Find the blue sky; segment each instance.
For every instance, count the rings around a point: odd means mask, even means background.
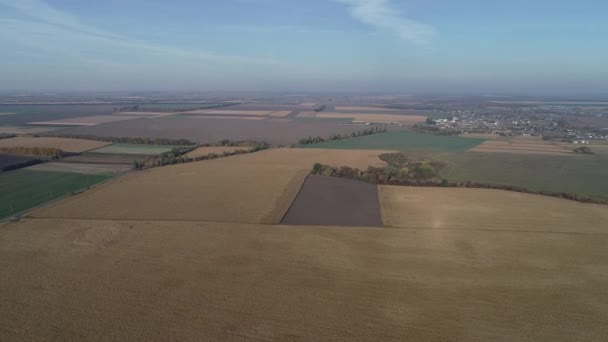
[[[107,0],[101,1],[67,0],[0,0],[0,90],[110,91],[115,90],[207,91],[211,90],[412,92],[533,93],[581,93],[608,94],[608,1],[522,0],[499,1],[459,0],[218,0]]]

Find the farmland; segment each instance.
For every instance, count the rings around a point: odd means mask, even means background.
[[[309,145],[305,147],[316,148],[339,149],[367,149],[374,150],[378,149],[387,150],[405,151],[416,150],[428,151],[451,152],[456,152],[465,151],[478,145],[484,142],[484,139],[476,138],[469,138],[438,136],[406,131],[395,131],[385,133],[354,138],[327,142]]]
[[[105,136],[156,138],[167,138],[186,139],[204,144],[214,144],[225,139],[236,141],[252,141],[265,142],[273,144],[296,144],[300,138],[311,136],[319,136],[328,137],[333,133],[352,133],[362,128],[352,125],[341,125],[339,121],[329,120],[309,120],[282,122],[262,120],[227,120],[208,118],[196,118],[173,116],[168,117],[126,121],[94,126],[86,126],[70,128],[54,132],[51,134],[71,134]]]
[[[74,173],[58,172],[47,172],[24,170],[16,170],[2,173],[0,175],[0,218],[15,214],[22,211],[86,188],[109,178],[107,175],[86,175]]]
[[[516,153],[521,154],[567,154],[574,155],[573,151],[562,146],[548,142],[541,141],[515,141],[493,140],[489,140],[470,150],[472,152]]]
[[[1,172],[15,166],[20,165],[31,163],[34,161],[34,158],[29,156],[17,155],[14,154],[0,153],[0,172]]]
[[[314,225],[337,226],[358,226],[379,227],[383,225],[380,215],[377,187],[374,185],[347,179],[314,175],[309,175],[303,185],[292,205],[280,223],[290,225]]]
[[[155,155],[167,152],[174,148],[176,146],[162,145],[136,144],[127,144],[116,143],[89,151],[92,153],[99,154],[107,154],[130,155]]]
[[[321,112],[305,112],[298,114],[301,117],[308,118],[331,119],[343,119],[347,120],[350,119],[354,122],[364,122],[387,123],[396,123],[404,125],[413,125],[425,121],[427,117],[419,116],[388,114],[360,114]]]
[[[99,164],[93,164],[78,162],[79,163],[65,162],[48,162],[28,167],[27,170],[32,171],[67,172],[90,175],[114,175],[131,170],[132,168],[132,164],[111,164],[107,163]]]
[[[274,149],[260,152],[213,160],[152,169],[125,176],[110,184],[46,207],[31,213],[31,217],[122,219],[200,220],[257,223],[278,223],[291,204],[313,164],[317,162],[333,165],[348,165],[365,169],[368,165],[384,165],[377,157],[384,151],[344,151],[301,149]]]
[[[39,104],[19,105],[0,105],[0,112],[13,112],[17,115],[0,116],[0,126],[11,126],[27,124],[31,122],[63,119],[87,116],[104,115],[111,115],[115,106],[107,104],[96,104],[84,105],[80,104],[58,105],[43,105]]]
[[[49,121],[33,122],[29,124],[34,125],[39,125],[43,126],[48,125],[71,126],[90,126],[102,124],[112,122],[116,122],[134,119],[138,117],[134,116],[127,116],[105,115],[98,115],[96,116],[92,116],[71,118],[54,120]]]
[[[79,153],[99,148],[110,144],[111,143],[97,141],[77,139],[57,138],[52,137],[48,138],[36,137],[16,137],[14,138],[4,139],[0,140],[0,147],[8,147],[6,148],[15,147],[38,148],[49,148],[58,149],[66,152]]]
[[[224,153],[233,153],[237,151],[247,151],[252,149],[248,147],[226,146],[212,146],[210,147],[201,147],[194,150],[184,155],[185,158],[191,158],[193,159],[199,157],[206,156],[211,154],[215,154],[220,155]]]

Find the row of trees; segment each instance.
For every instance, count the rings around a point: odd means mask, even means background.
[[[334,167],[318,163],[314,164],[311,174],[345,178],[362,181],[374,184],[408,186],[443,187],[476,188],[504,190],[548,196],[588,203],[608,204],[608,200],[600,198],[592,198],[581,195],[562,192],[536,191],[525,188],[507,185],[484,183],[468,181],[458,182],[451,182],[446,179],[440,177],[439,173],[444,166],[444,163],[433,161],[412,161],[400,153],[393,153],[379,156],[383,160],[389,164],[385,167],[370,167],[366,170],[361,170],[345,166],[339,167]]]
[[[1,133],[0,134],[0,139],[6,139],[16,137],[16,135],[15,134]]]
[[[384,133],[388,131],[385,126],[375,126],[359,131],[353,132],[349,134],[342,134],[332,133],[329,138],[330,139],[325,139],[321,137],[311,137],[300,139],[299,142],[300,145],[304,145],[320,143],[330,141],[340,140],[364,136],[377,134]]]
[[[63,157],[64,153],[62,150],[55,148],[28,147],[0,147],[0,152],[12,154],[16,154],[31,155],[48,157],[54,159]]]

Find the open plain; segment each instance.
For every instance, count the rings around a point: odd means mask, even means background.
[[[91,140],[45,137],[13,137],[15,138],[3,139],[0,140],[0,147],[15,147],[38,148],[52,148],[59,149],[65,152],[79,153],[99,148],[105,146],[110,145],[111,143]]]

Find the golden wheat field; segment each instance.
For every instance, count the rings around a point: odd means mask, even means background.
[[[25,219],[0,226],[0,341],[163,340],[194,341],[534,341],[603,341],[608,333],[608,307],[605,300],[608,294],[608,235],[581,233],[573,228],[571,234],[544,232],[359,228],[274,226],[230,223]]]
[[[196,220],[255,223],[272,223],[279,222],[291,204],[313,164],[317,162],[338,166],[346,165],[361,168],[371,165],[380,166],[385,164],[377,157],[387,151],[348,151],[316,149],[274,149],[261,152],[212,160],[152,169],[127,175],[100,187],[55,203],[29,213],[31,217],[118,219]]]
[[[59,149],[65,152],[79,153],[103,147],[111,144],[110,142],[106,142],[78,139],[44,137],[13,137],[15,138],[3,139],[0,140],[0,147],[16,147],[39,148],[52,148]]]
[[[379,193],[382,218],[385,225],[395,227],[462,229],[499,230],[503,229],[529,231],[573,232],[599,233],[607,231],[608,213],[608,205],[587,204],[545,196],[498,190],[482,189],[405,187],[393,186],[379,186]]]

